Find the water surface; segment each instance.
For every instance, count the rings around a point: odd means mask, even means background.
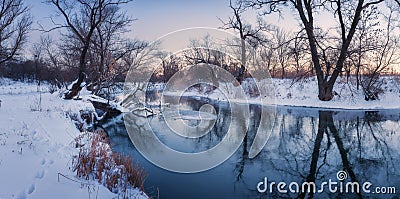
[[[258,155],[252,159],[248,158],[249,149],[252,143],[260,123],[260,114],[261,106],[250,105],[250,121],[249,128],[243,143],[235,153],[226,161],[213,169],[198,173],[188,174],[177,173],[165,170],[154,165],[144,158],[135,148],[129,138],[123,122],[117,118],[109,119],[103,126],[109,134],[114,150],[132,156],[134,160],[144,167],[148,174],[145,184],[146,191],[150,196],[164,198],[307,198],[399,198],[400,188],[400,110],[377,110],[373,111],[337,110],[291,107],[277,107],[277,112],[272,133],[266,145]],[[226,103],[220,103],[200,98],[187,98],[180,99],[180,104],[190,110],[198,111],[203,104],[210,104],[215,107],[217,118],[209,133],[199,138],[190,139],[177,135],[170,130],[162,116],[154,116],[141,119],[149,122],[153,130],[162,142],[173,149],[184,152],[198,152],[206,150],[218,144],[225,136],[228,128],[235,120],[231,118],[230,104]],[[267,177],[269,183],[273,181],[289,183],[295,182],[300,185],[305,181],[314,182],[318,186],[330,179],[339,183],[336,172],[344,170],[348,176],[342,183],[356,182],[360,184],[367,181],[372,183],[371,190],[378,186],[387,187],[395,187],[397,194],[349,193],[337,191],[331,194],[327,186],[322,193],[279,193],[275,186],[272,192],[261,193],[257,192],[257,184]],[[198,125],[198,119],[194,113],[183,113],[189,125]],[[145,139],[142,144],[147,144]]]

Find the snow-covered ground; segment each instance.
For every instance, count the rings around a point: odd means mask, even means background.
[[[274,104],[284,106],[311,107],[343,109],[400,109],[400,77],[383,77],[384,84],[382,86],[384,93],[380,95],[378,100],[372,101],[365,101],[362,89],[357,90],[353,84],[347,82],[345,78],[339,78],[335,85],[334,90],[337,93],[331,101],[320,101],[318,98],[318,91],[316,77],[299,80],[295,82],[291,79],[272,79],[273,86],[270,88],[274,89],[275,94],[275,98],[261,99],[258,97],[247,97],[247,99],[242,99],[231,97],[230,101],[234,102],[255,104],[272,105]],[[191,90],[183,92],[174,91],[173,88],[163,93],[164,95],[185,96],[199,96],[221,101],[228,101],[226,91],[238,89],[232,86],[224,85],[219,84],[222,89],[217,89],[210,92],[199,92],[196,90]],[[244,90],[251,86],[248,81],[244,81]],[[162,85],[151,86],[159,89]]]
[[[75,177],[75,173],[71,169],[72,157],[80,152],[74,145],[74,140],[80,133],[71,119],[70,116],[86,110],[94,111],[92,104],[86,100],[93,97],[83,95],[83,100],[62,100],[57,92],[50,94],[48,85],[42,85],[40,95],[36,85],[32,83],[17,82],[7,79],[0,79],[0,190],[0,198],[92,198],[115,198],[117,195],[95,181],[84,181]],[[280,105],[314,107],[352,109],[400,109],[400,81],[398,77],[384,77],[385,83],[383,87],[385,93],[381,95],[379,100],[373,101],[365,101],[362,91],[358,91],[344,80],[339,80],[334,89],[337,94],[332,101],[322,102],[317,99],[317,91],[315,78],[304,79],[295,83],[290,79],[272,79],[275,95],[273,103]],[[227,100],[221,92],[217,90],[209,92],[199,92],[195,90],[188,91],[184,93],[174,92],[163,93],[170,95],[181,95],[200,96],[223,101]],[[137,189],[134,189],[132,193],[139,198],[148,198]],[[152,90],[163,90],[163,84],[154,84]],[[260,98],[248,98],[249,103],[260,103]],[[261,103],[267,104],[272,102],[265,100]],[[246,102],[239,99],[233,99],[238,102]],[[230,90],[229,86],[225,85],[225,90]]]
[[[317,82],[315,77],[313,78],[305,79],[295,83],[292,86],[292,80],[288,79],[280,80],[275,79],[274,82],[276,90],[276,101],[278,105],[314,107],[349,109],[400,109],[400,84],[399,86],[400,78],[398,77],[384,77],[383,79],[384,83],[382,87],[384,91],[384,93],[380,95],[378,100],[372,101],[366,101],[362,89],[357,90],[354,84],[348,83],[345,78],[339,78],[334,87],[334,91],[338,94],[334,96],[333,100],[329,101],[321,101],[317,98],[318,94]]]
[[[70,169],[73,156],[78,154],[78,150],[74,145],[74,140],[80,133],[68,116],[81,110],[93,110],[93,106],[88,102],[80,100],[62,100],[57,93],[49,94],[47,85],[41,86],[42,94],[37,93],[37,85],[17,82],[6,79],[0,79],[0,174],[0,198],[16,198],[20,199],[31,198],[118,198],[117,194],[111,192],[105,187],[94,181],[85,181],[75,177],[75,173]],[[148,198],[135,188],[131,193],[133,198]]]

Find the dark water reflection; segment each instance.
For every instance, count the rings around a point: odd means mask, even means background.
[[[260,153],[253,159],[248,159],[248,152],[260,122],[260,106],[252,105],[250,109],[250,122],[249,130],[241,147],[224,163],[208,171],[191,174],[183,174],[171,172],[160,168],[147,161],[134,147],[128,136],[123,123],[117,119],[108,120],[103,126],[109,133],[114,150],[130,155],[145,168],[148,174],[145,185],[148,194],[156,198],[159,192],[160,198],[311,198],[399,198],[400,188],[400,110],[360,111],[336,110],[325,110],[309,108],[278,107],[273,132],[267,144]],[[213,147],[222,140],[230,124],[230,117],[229,104],[203,101],[203,99],[195,99],[189,98],[180,102],[196,111],[203,104],[208,103],[214,106],[218,114],[218,118],[211,132],[200,138],[194,139],[186,139],[176,135],[168,130],[162,117],[158,116],[147,118],[160,140],[170,147],[183,152],[199,152]],[[280,193],[274,188],[272,193],[258,193],[257,184],[267,176],[269,182],[283,182],[287,183],[296,182],[301,185],[304,181],[316,183],[318,190],[322,182],[333,181],[338,182],[336,174],[343,169],[349,176],[343,183],[352,181],[362,183],[367,181],[372,183],[370,190],[374,191],[375,186],[395,187],[397,194],[347,193],[329,193],[327,186],[322,193]]]

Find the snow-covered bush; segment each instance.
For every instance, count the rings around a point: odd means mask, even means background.
[[[138,188],[143,191],[144,187],[145,174],[144,169],[139,167],[137,164],[133,164],[130,157],[115,153],[112,150],[109,140],[103,131],[99,131],[95,133],[87,132],[83,133],[75,139],[75,146],[80,150],[78,156],[74,157],[72,163],[73,169],[76,173],[78,178],[82,178],[86,180],[96,180],[101,184],[107,187],[111,191],[123,195],[123,198],[129,197],[129,190],[136,188]]]
[[[66,111],[66,116],[70,118],[73,122],[78,130],[82,132],[92,128],[96,118],[95,112],[92,110],[85,109],[83,110],[79,110],[79,112],[78,113],[70,111]]]

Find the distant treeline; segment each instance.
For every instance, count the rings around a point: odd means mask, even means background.
[[[5,63],[4,65],[0,66],[0,76],[3,77],[10,78],[16,80],[26,80],[31,81],[38,80],[45,81],[56,84],[58,83],[71,82],[74,80],[74,74],[76,74],[77,70],[72,68],[67,70],[66,69],[62,70],[57,68],[51,67],[47,67],[40,63],[38,63],[32,60],[28,60],[24,61],[14,61]]]
[[[16,80],[24,80],[33,81],[38,80],[45,81],[56,84],[59,83],[63,84],[65,83],[69,83],[75,80],[75,75],[78,69],[76,68],[70,68],[62,69],[51,67],[47,67],[46,64],[36,62],[32,60],[27,60],[23,61],[16,61],[8,62],[1,66],[0,67],[0,77],[4,77]],[[171,74],[162,72],[154,73],[149,81],[156,82],[166,82],[170,79],[173,74],[179,70],[177,67],[176,69],[171,71],[170,70]],[[316,75],[311,71],[303,71],[299,74],[294,71],[289,71],[285,74],[284,78],[291,78],[308,77]],[[395,76],[399,75],[394,69],[382,74],[384,76],[390,75]],[[121,74],[118,77],[116,82],[123,82],[125,79],[125,75]],[[227,70],[233,74],[236,74],[238,69],[236,66]],[[282,78],[277,72],[275,75],[271,73],[272,78]],[[245,74],[245,78],[252,77],[246,70]],[[340,75],[350,75],[344,72]],[[351,77],[355,74],[350,74]],[[137,76],[141,76],[138,73]]]

